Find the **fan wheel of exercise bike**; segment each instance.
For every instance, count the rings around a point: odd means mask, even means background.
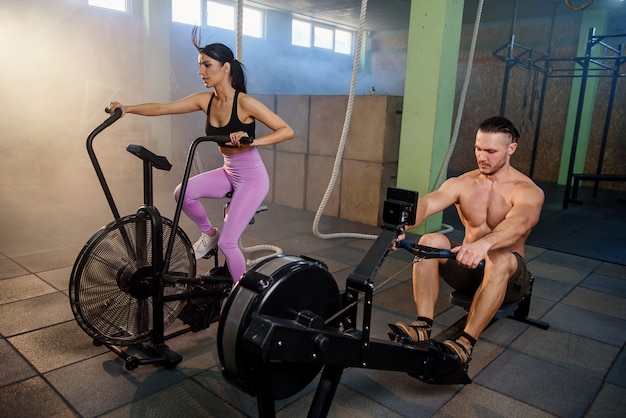
[[[77,258],[71,274],[69,291],[72,310],[80,327],[98,343],[125,346],[147,341],[151,336],[153,325],[153,306],[152,299],[154,271],[152,265],[152,230],[151,221],[141,214],[132,214],[110,223],[95,234],[85,245]],[[196,264],[192,246],[186,234],[178,227],[167,274],[185,277],[195,277]],[[173,323],[185,305],[186,300],[174,300],[164,304],[163,315],[165,329]],[[163,295],[168,296],[188,291],[188,285],[172,285],[164,282]],[[172,232],[172,221],[163,217],[163,255]]]
[[[279,255],[262,261],[244,275],[229,297],[223,309],[218,329],[218,352],[225,378],[245,392],[256,395],[262,385],[271,384],[274,400],[283,399],[297,393],[309,384],[319,373],[322,367],[318,364],[306,364],[283,361],[274,361],[264,364],[259,347],[246,340],[246,334],[251,323],[256,316],[292,321],[302,312],[309,312],[323,319],[327,319],[338,312],[341,307],[341,296],[335,280],[329,271],[321,263],[311,259]],[[269,370],[271,376],[265,373]]]

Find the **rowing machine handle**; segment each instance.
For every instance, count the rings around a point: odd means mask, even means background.
[[[443,249],[431,247],[426,246],[411,242],[407,240],[402,240],[396,243],[396,247],[404,249],[408,251],[417,257],[421,259],[443,258],[452,259],[456,259],[456,253],[452,253],[449,249]],[[483,259],[477,266],[479,268],[484,268],[485,262]]]

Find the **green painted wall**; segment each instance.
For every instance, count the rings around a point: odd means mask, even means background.
[[[589,138],[599,78],[587,77],[578,136],[575,159],[573,173],[583,173]],[[567,176],[571,158],[573,139],[582,81],[579,77],[573,79],[569,105],[558,179],[558,184],[566,184]],[[585,10],[581,21],[577,57],[584,57],[586,53],[588,33],[591,27],[596,27],[595,35],[604,35],[608,15],[605,9],[589,11]],[[594,48],[591,56],[600,56],[605,53],[600,48]],[[576,69],[580,70],[581,66],[577,64]]]
[[[401,188],[418,191],[421,196],[433,190],[451,139],[460,38],[464,0],[443,0],[413,2],[411,9],[407,58],[406,79],[402,120],[400,150],[397,186]],[[441,229],[442,213],[430,218],[413,231],[420,233],[435,231]]]

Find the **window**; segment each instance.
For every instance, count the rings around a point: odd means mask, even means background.
[[[193,25],[201,25],[201,2],[197,0],[172,0],[172,21],[175,22]]]
[[[232,31],[236,30],[236,22],[237,18],[236,7],[225,3],[213,1],[206,1],[206,25]],[[172,21],[175,22],[194,25],[202,25],[202,0],[172,0]],[[259,38],[264,37],[264,15],[262,10],[253,8],[243,7],[243,35]]]
[[[228,30],[234,30],[236,17],[234,7],[221,3],[211,1],[207,1],[207,25]]]
[[[314,41],[313,43],[315,47],[327,49],[333,49],[333,30],[324,27],[316,26],[314,28]]]
[[[127,0],[88,0],[88,5],[98,7],[125,12],[129,11],[128,10],[127,5]]]
[[[237,14],[236,7],[227,4],[211,1],[207,1],[207,25],[228,30],[235,30],[236,26]],[[262,10],[245,7],[243,9],[243,26],[242,31],[244,35],[262,39],[264,26],[263,23],[264,16]]]
[[[263,32],[264,25],[263,24],[263,13],[261,10],[249,8],[244,7],[243,12],[243,34],[249,36],[257,38],[263,38],[264,33]]]
[[[351,54],[352,50],[353,34],[347,31],[337,29],[335,32],[335,39],[334,48],[335,52],[345,54]]]
[[[306,47],[311,47],[311,45],[317,48],[332,50],[337,53],[348,54],[352,54],[354,32],[333,28],[325,25],[317,25],[317,24],[294,18],[292,21],[292,45]]]
[[[292,20],[292,44],[298,46],[307,47],[311,47],[311,24],[300,20]]]

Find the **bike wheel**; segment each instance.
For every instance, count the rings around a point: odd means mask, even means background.
[[[77,257],[71,275],[69,288],[70,302],[74,316],[80,327],[96,341],[100,343],[124,346],[136,344],[147,340],[151,337],[153,326],[153,306],[152,299],[154,270],[152,266],[152,234],[151,221],[141,214],[132,214],[110,223],[97,232],[85,245]],[[196,265],[191,242],[182,229],[177,228],[168,274],[184,277],[195,277]],[[165,328],[174,322],[186,303],[184,299],[164,303],[163,314]],[[188,285],[173,285],[164,281],[163,293],[167,296],[189,291]],[[163,254],[173,230],[171,220],[163,218]]]

